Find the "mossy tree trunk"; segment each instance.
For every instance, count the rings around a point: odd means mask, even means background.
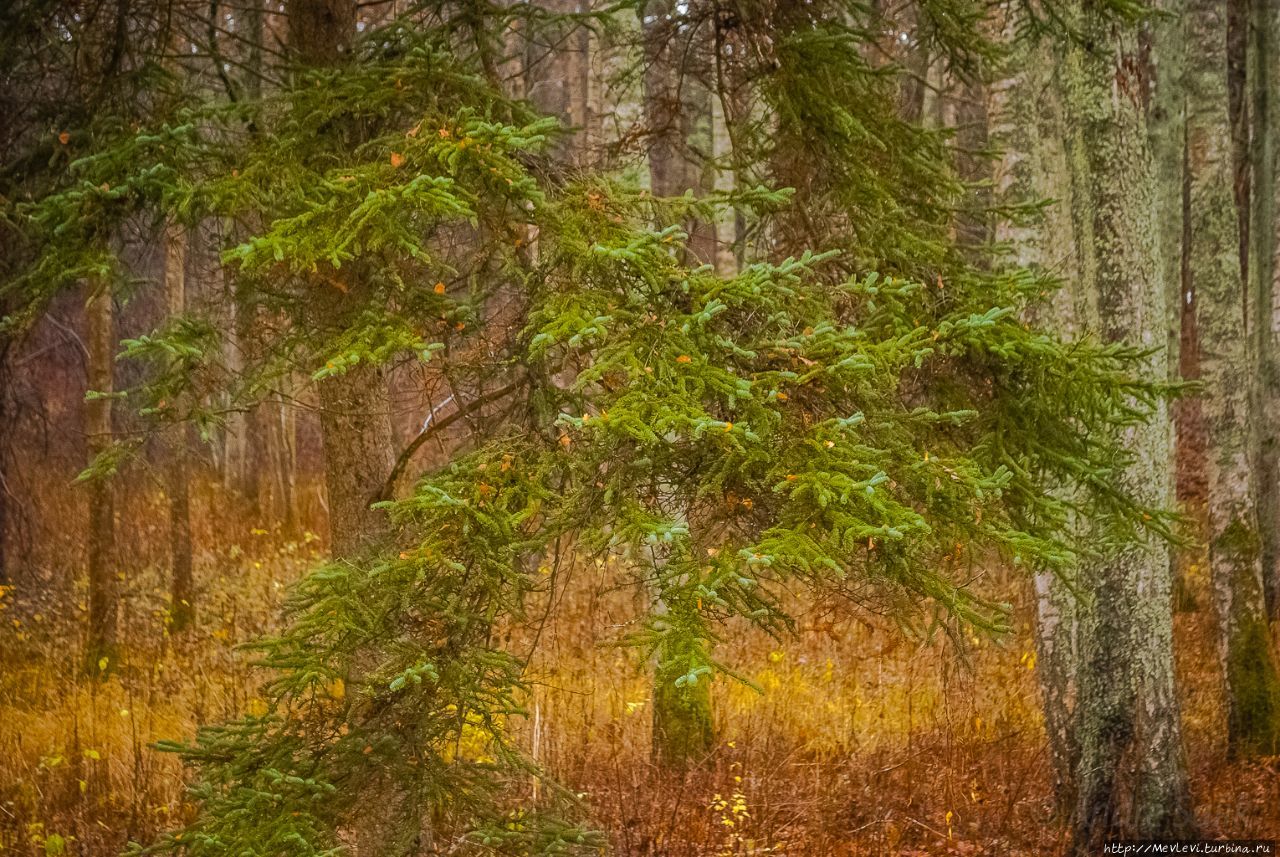
[[[183,632],[192,625],[195,617],[195,601],[192,560],[189,490],[189,465],[188,430],[185,422],[180,422],[169,428],[167,474],[167,492],[169,501],[170,545],[170,619],[172,632]],[[185,310],[187,243],[187,232],[181,225],[171,224],[166,227],[164,236],[165,256],[164,281],[168,315],[173,318],[182,315]]]
[[[1053,201],[1033,223],[997,220],[995,239],[1012,247],[1017,263],[1060,281],[1061,287],[1044,307],[1034,311],[1070,337],[1097,325],[1070,250],[1076,243],[1071,201],[1072,191],[1061,98],[1053,84],[1053,58],[1045,43],[1017,39],[1015,19],[1006,26],[1007,39],[1014,44],[1005,76],[991,84],[991,129],[994,146],[1004,154],[996,169],[996,189],[1001,203],[1015,205],[1048,200]],[[1037,673],[1057,808],[1061,816],[1069,818],[1074,806],[1074,782],[1077,754],[1074,725],[1075,676],[1078,663],[1078,609],[1069,581],[1049,569],[1035,572]]]
[[[1262,570],[1269,618],[1280,618],[1280,356],[1280,314],[1276,313],[1278,267],[1276,257],[1280,245],[1277,241],[1277,179],[1276,160],[1279,153],[1276,128],[1277,88],[1280,84],[1280,57],[1276,43],[1280,29],[1280,3],[1275,0],[1256,0],[1248,5],[1250,16],[1247,73],[1252,121],[1251,145],[1248,156],[1252,192],[1249,201],[1248,269],[1249,289],[1253,299],[1254,336],[1256,431],[1256,465]]]
[[[1210,565],[1227,696],[1229,746],[1234,753],[1275,753],[1280,741],[1280,682],[1268,633],[1263,586],[1251,436],[1255,416],[1249,334],[1251,308],[1240,255],[1240,212],[1232,190],[1236,186],[1228,92],[1228,11],[1226,5],[1212,0],[1191,0],[1187,22],[1190,53],[1195,58],[1188,79],[1188,163],[1191,186],[1190,272],[1199,300],[1200,367],[1204,388],[1203,401],[1209,444],[1207,461]]]
[[[1144,838],[1185,834],[1192,826],[1178,703],[1174,691],[1170,562],[1167,548],[1151,539],[1120,543],[1082,563],[1081,584],[1088,598],[1081,611],[1076,735],[1078,748],[1074,841],[1083,852],[1112,836]],[[1083,38],[1068,45],[1057,77],[1064,88],[1073,186],[1073,208],[1082,267],[1090,272],[1098,310],[1099,332],[1106,341],[1124,342],[1150,349],[1145,374],[1152,378],[1168,377],[1167,293],[1161,274],[1154,173],[1144,114],[1145,80],[1137,57],[1137,29],[1120,23],[1088,3],[1073,9]],[[1118,439],[1132,458],[1114,477],[1119,487],[1150,507],[1167,507],[1171,499],[1171,434],[1166,406],[1160,404],[1147,424],[1128,428]]]
[[[115,565],[114,486],[111,476],[97,475],[88,480],[89,525],[88,530],[88,635],[85,653],[85,669],[92,674],[104,674],[114,667],[118,658],[118,584]],[[110,449],[113,442],[112,403],[115,344],[113,301],[109,283],[89,282],[90,291],[85,304],[88,389],[85,405],[84,421],[89,463]]]

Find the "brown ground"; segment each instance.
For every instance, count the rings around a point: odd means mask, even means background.
[[[622,634],[638,608],[632,592],[596,593],[609,571],[588,561],[573,569],[556,619],[545,629],[530,674],[537,686],[531,717],[510,727],[552,773],[585,797],[620,857],[717,857],[721,855],[1056,854],[1064,834],[1052,814],[1023,585],[1014,579],[990,584],[1018,606],[1015,634],[999,643],[970,637],[962,652],[946,639],[908,640],[885,619],[826,609],[801,614],[799,638],[779,642],[753,632],[732,647],[732,660],[764,693],[720,679],[716,699],[723,744],[715,755],[683,777],[658,773],[648,762],[650,690],[642,659],[630,650],[594,645]],[[106,683],[82,679],[76,671],[84,596],[48,556],[43,571],[0,598],[0,851],[17,855],[111,855],[130,839],[143,840],[184,817],[182,772],[173,757],[149,749],[155,740],[188,737],[199,723],[220,720],[257,705],[254,676],[233,645],[271,628],[286,585],[319,557],[323,544],[313,536],[287,541],[251,522],[221,522],[197,532],[197,543],[220,545],[196,562],[202,588],[199,627],[190,643],[176,646],[164,633],[165,589],[157,570],[159,527],[133,530],[125,542],[146,567],[123,568],[130,667]],[[1201,610],[1178,615],[1179,672],[1197,813],[1207,836],[1280,839],[1280,759],[1228,763],[1222,746],[1220,688],[1214,668],[1211,613]],[[1204,604],[1202,570],[1188,565],[1188,589]],[[222,501],[206,488],[196,514],[209,518]],[[134,520],[164,522],[158,508],[124,510]]]

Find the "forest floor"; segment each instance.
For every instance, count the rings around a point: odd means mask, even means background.
[[[641,608],[634,592],[608,589],[608,566],[585,562],[558,570],[557,607],[541,631],[528,675],[535,689],[528,718],[509,724],[513,734],[560,781],[581,794],[620,857],[736,857],[740,855],[1053,855],[1061,852],[1065,831],[1053,818],[1049,766],[1040,719],[1025,583],[993,580],[989,589],[1015,605],[1015,630],[1003,640],[910,639],[889,621],[834,606],[801,614],[796,638],[779,641],[759,633],[738,634],[727,659],[763,692],[721,678],[714,687],[721,746],[684,775],[660,772],[649,763],[651,691],[645,661],[635,650],[598,644],[623,636]],[[254,691],[261,678],[235,646],[275,627],[288,584],[322,558],[322,544],[314,535],[287,541],[258,526],[228,524],[218,529],[218,552],[199,557],[199,625],[181,641],[166,634],[165,586],[156,566],[122,570],[127,637],[123,668],[104,681],[83,676],[79,656],[85,593],[49,582],[6,590],[0,604],[0,854],[113,856],[130,840],[143,841],[189,816],[178,760],[151,747],[157,740],[190,738],[196,727],[262,706]],[[1210,611],[1201,608],[1177,614],[1179,684],[1197,814],[1205,836],[1280,839],[1280,759],[1229,763],[1221,737],[1221,692],[1214,667]],[[1199,568],[1186,571],[1192,592],[1205,605]],[[532,633],[526,628],[511,635],[517,651]]]

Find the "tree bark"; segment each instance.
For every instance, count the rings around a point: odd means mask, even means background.
[[[1004,29],[1013,46],[1007,77],[991,85],[990,127],[996,147],[1004,153],[996,172],[996,190],[1009,206],[1051,200],[1041,217],[1030,226],[997,220],[995,239],[1012,247],[1018,264],[1059,280],[1061,285],[1045,306],[1034,311],[1042,323],[1053,325],[1063,336],[1077,336],[1098,324],[1070,249],[1077,244],[1072,216],[1072,190],[1061,98],[1053,83],[1053,58],[1045,44],[1017,38],[1013,20]],[[1075,770],[1078,753],[1074,725],[1079,623],[1077,600],[1067,581],[1051,570],[1038,570],[1035,575],[1037,673],[1058,814],[1069,818],[1073,811]],[[1068,496],[1065,487],[1056,490],[1067,499],[1081,499]]]
[[[1220,632],[1219,644],[1226,685],[1228,716],[1228,746],[1233,754],[1275,753],[1280,744],[1280,684],[1266,618],[1254,485],[1252,431],[1255,398],[1249,337],[1250,307],[1240,256],[1240,210],[1233,195],[1235,172],[1228,92],[1228,9],[1213,0],[1192,0],[1187,20],[1192,57],[1188,90],[1188,143],[1193,227],[1190,231],[1190,270],[1199,300],[1200,367],[1204,386],[1203,402],[1209,441],[1207,460],[1211,579]]]
[[[382,368],[362,364],[319,383],[320,419],[325,458],[325,474],[328,497],[332,555],[336,558],[356,558],[376,547],[390,531],[386,513],[370,507],[377,499],[394,463],[393,440],[386,378]]]
[[[1252,114],[1251,146],[1248,155],[1252,190],[1249,209],[1248,264],[1249,289],[1253,302],[1254,361],[1256,368],[1255,402],[1256,462],[1261,559],[1268,616],[1280,620],[1280,424],[1280,314],[1276,312],[1277,272],[1276,255],[1280,247],[1277,241],[1276,199],[1280,189],[1277,183],[1276,159],[1279,153],[1276,131],[1276,86],[1280,84],[1280,57],[1276,51],[1276,40],[1280,27],[1280,3],[1275,0],[1255,0],[1248,4],[1251,17],[1247,68]]]
[[[169,498],[171,587],[170,610],[171,631],[180,633],[190,628],[195,619],[195,600],[193,576],[189,494],[189,454],[186,422],[180,422],[169,428],[167,488]],[[187,253],[187,232],[181,225],[169,224],[165,231],[165,291],[170,319],[180,316],[185,312],[185,269]]]
[[[118,591],[115,564],[114,487],[112,477],[100,475],[89,479],[88,576],[89,627],[85,655],[85,667],[92,674],[105,674],[115,666],[118,658]],[[104,282],[91,282],[86,304],[88,389],[93,395],[86,397],[84,417],[88,457],[90,463],[111,447],[113,439],[112,412],[113,375],[115,344],[113,306],[110,286]]]
[[[1080,580],[1089,600],[1082,606],[1076,725],[1078,747],[1074,841],[1083,853],[1111,836],[1146,838],[1183,835],[1192,826],[1180,720],[1173,675],[1171,581],[1168,548],[1151,540],[1117,545],[1083,563]],[[1151,349],[1143,374],[1151,378],[1168,377],[1167,291],[1161,275],[1154,173],[1143,108],[1145,87],[1134,29],[1111,19],[1088,3],[1074,9],[1082,39],[1068,46],[1058,77],[1064,89],[1073,175],[1073,208],[1083,267],[1092,274],[1102,339]],[[1117,438],[1132,458],[1114,477],[1119,486],[1149,507],[1166,508],[1171,500],[1171,435],[1166,407],[1160,403],[1146,425],[1128,427]]]

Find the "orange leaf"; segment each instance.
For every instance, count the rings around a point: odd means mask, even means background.
[[[399,168],[403,165],[404,161],[403,155],[397,152],[392,152],[390,158],[391,165],[395,168]]]

